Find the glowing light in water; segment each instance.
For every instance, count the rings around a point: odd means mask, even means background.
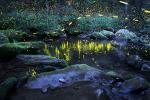
[[[49,49],[48,45],[45,45],[43,51],[43,52],[49,56],[51,55]]]
[[[107,51],[110,51],[112,47],[110,43],[106,44]]]
[[[58,48],[56,46],[55,51],[56,57],[59,58],[60,56],[60,52]]]
[[[72,42],[64,41],[60,43],[60,45],[55,47],[55,46],[50,47],[49,50],[50,51],[52,52],[51,53],[51,54],[55,54],[52,56],[56,56],[57,58],[61,58],[67,60],[65,61],[70,61],[74,55],[74,54],[75,52],[79,54],[77,55],[75,54],[77,57],[78,55],[78,60],[80,60],[82,56],[82,59],[84,59],[85,55],[89,54],[98,53],[104,52],[105,53],[110,51],[110,49],[111,51],[113,47],[112,47],[111,43],[102,43],[90,41],[86,41],[78,40],[79,41]],[[46,54],[50,55],[50,53],[50,52],[47,51],[48,49],[48,48],[46,45],[44,50],[46,53]]]

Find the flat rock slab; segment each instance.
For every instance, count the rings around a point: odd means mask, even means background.
[[[25,88],[26,87],[30,89],[40,89],[44,92],[46,92],[48,88],[53,89],[66,86],[70,85],[76,82],[83,81],[97,81],[99,77],[100,78],[104,76],[104,75],[102,71],[91,67],[85,64],[77,64],[75,65],[74,65],[67,67],[63,69],[57,70],[52,72],[42,73],[37,76],[33,78],[34,77],[29,78],[28,82],[25,84]]]
[[[56,58],[51,56],[41,55],[19,55],[18,54],[17,59],[21,60],[24,64],[34,66],[39,65],[37,66],[41,65],[45,66],[46,65],[57,66],[62,68],[67,66],[67,62],[65,60]]]

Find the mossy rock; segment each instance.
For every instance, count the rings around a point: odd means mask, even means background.
[[[119,87],[119,92],[126,93],[138,93],[139,91],[139,93],[146,89],[148,89],[150,85],[149,86],[149,82],[145,79],[141,77],[137,77],[127,80],[121,84],[120,89]]]
[[[90,38],[95,39],[99,39],[103,40],[104,39],[108,39],[105,35],[100,32],[93,32],[90,37]]]
[[[119,29],[121,30],[118,30],[115,34],[117,40],[131,40],[138,39],[137,35],[134,33],[128,30],[124,29]]]
[[[0,100],[5,100],[8,94],[11,90],[17,83],[17,79],[15,77],[11,77],[5,80],[5,81],[0,84]]]
[[[42,73],[38,75],[35,77],[30,77],[26,85],[25,86],[30,89],[40,89],[44,92],[46,92],[48,88],[53,89],[62,87],[67,86],[80,81],[93,81],[94,83],[96,77],[97,78],[105,78],[103,77],[104,75],[102,71],[89,66],[85,64],[77,64],[75,65],[69,66],[63,69],[57,70],[55,71]],[[66,84],[61,84],[64,83]]]
[[[10,43],[1,44],[0,47],[0,52],[1,50],[0,54],[0,58],[9,58],[7,59],[14,57],[19,54],[27,54],[25,53],[29,54],[33,54],[38,52],[38,51],[43,49],[45,44],[44,42],[38,41],[36,42],[24,42]]]

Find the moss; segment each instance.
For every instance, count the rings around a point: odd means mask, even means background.
[[[0,54],[0,58],[10,58],[14,57],[19,54],[26,53],[24,54],[28,53],[26,54],[31,53],[33,53],[31,54],[37,53],[38,50],[42,50],[44,47],[45,43],[43,42],[38,41],[36,42],[25,42],[11,43],[7,43],[0,45],[0,52],[1,50]]]

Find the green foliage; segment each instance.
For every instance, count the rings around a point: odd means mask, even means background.
[[[58,19],[57,16],[49,15],[46,14],[46,12],[41,12],[25,11],[18,11],[20,12],[15,12],[8,14],[11,16],[13,16],[16,22],[16,26],[21,29],[34,28],[41,30],[42,30],[42,31],[47,29],[51,30],[59,28],[58,23],[56,19]]]
[[[18,31],[14,29],[8,29],[6,30],[0,30],[0,33],[2,33],[6,36],[7,36],[10,41],[10,42],[23,40],[25,35],[26,35],[26,33],[22,31]]]
[[[70,30],[77,30],[81,32],[84,31],[85,31],[100,30],[104,28],[119,28],[121,24],[120,22],[119,24],[119,20],[108,17],[103,17],[95,16],[91,16],[89,17],[81,17],[78,21],[77,25]]]
[[[16,26],[15,19],[14,17],[9,17],[5,16],[7,17],[1,17],[0,20],[0,30],[9,29],[15,28],[16,27],[15,24]]]
[[[24,10],[26,11],[19,11],[8,13],[6,18],[10,18],[12,19],[8,19],[2,20],[0,24],[5,26],[6,27],[2,29],[10,29],[12,28],[21,30],[22,29],[26,31],[30,29],[31,28],[37,29],[39,32],[37,33],[45,33],[45,31],[51,33],[58,33],[62,30],[64,29],[70,32],[70,33],[87,31],[100,30],[104,28],[119,28],[121,25],[121,23],[119,23],[119,19],[111,18],[112,17],[98,16],[85,16],[69,15],[65,15],[61,16],[53,14],[52,12],[48,13],[44,11],[37,11],[39,12],[34,11],[30,11]],[[16,34],[15,30],[7,30],[7,31],[3,33],[7,33],[7,36],[10,37],[10,32],[11,34],[11,36],[16,36]],[[19,32],[19,33],[23,33],[24,34],[23,32]]]

